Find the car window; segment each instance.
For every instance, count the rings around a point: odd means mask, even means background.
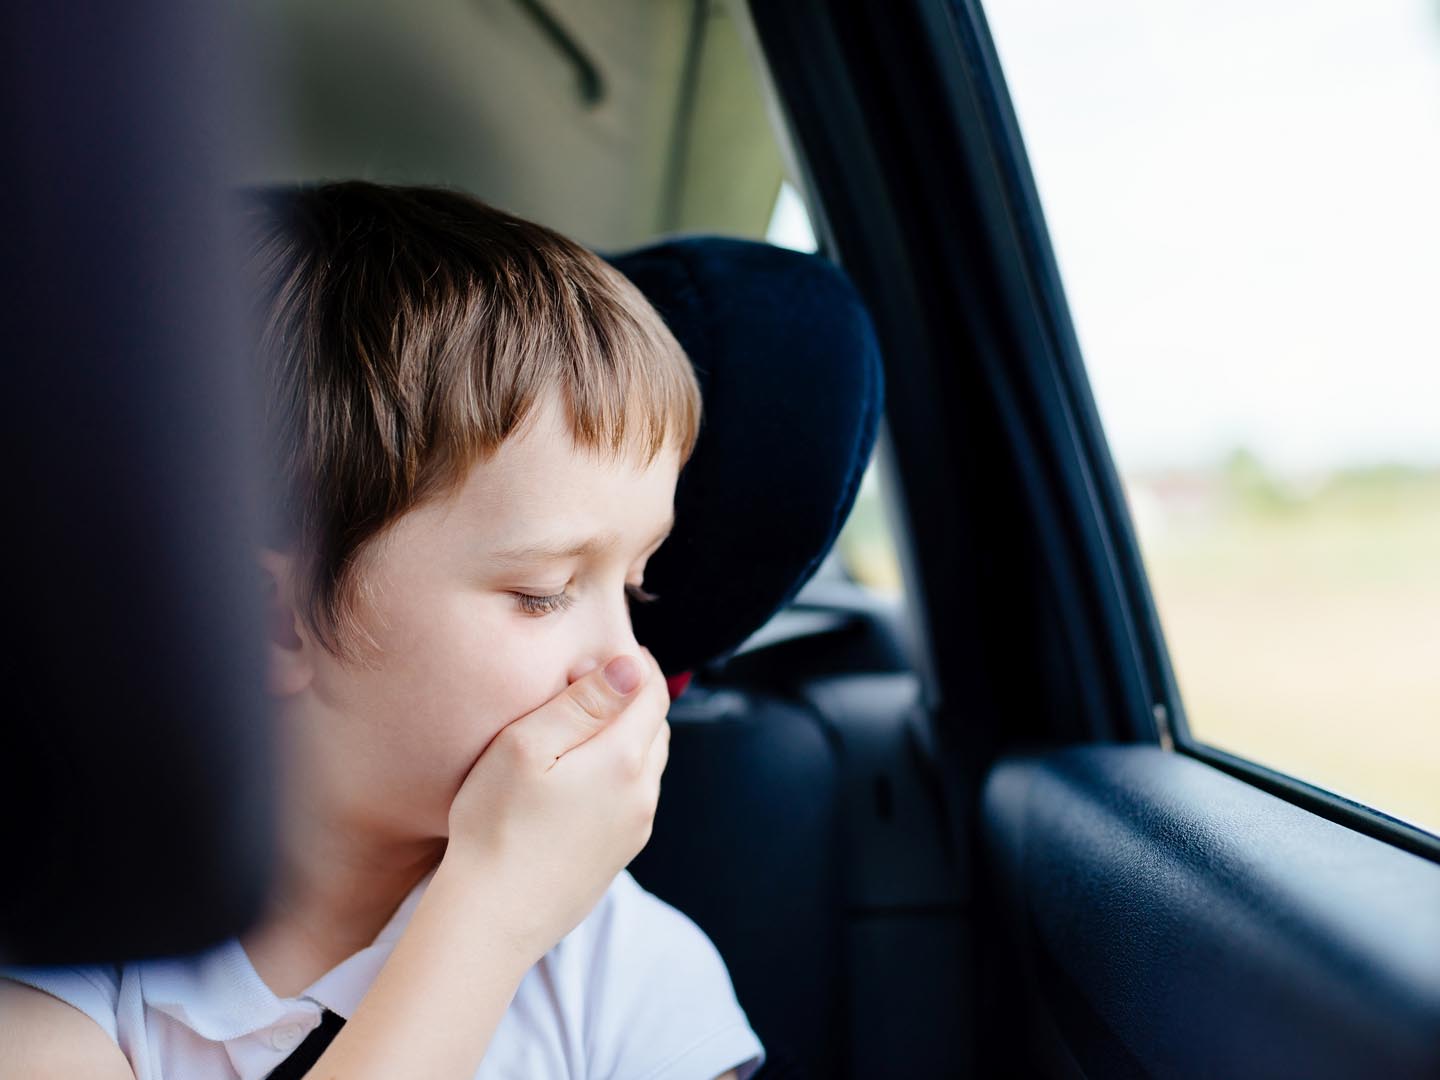
[[[1129,502],[1193,739],[1246,757],[1440,832],[1440,324],[1440,5],[1431,0],[1314,0],[1308,3],[991,0],[985,7],[1024,136],[1097,405]]]

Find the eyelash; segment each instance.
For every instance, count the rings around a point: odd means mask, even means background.
[[[541,616],[566,609],[575,602],[568,592],[542,596],[516,592],[515,596],[522,611],[530,615]],[[648,603],[658,600],[660,596],[648,592],[639,586],[627,584],[625,588],[628,598],[639,603]]]

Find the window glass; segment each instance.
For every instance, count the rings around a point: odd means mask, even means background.
[[[901,571],[884,499],[882,474],[878,468],[876,455],[872,454],[863,476],[854,506],[836,543],[842,567],[851,579],[876,590],[899,595],[902,590]],[[816,252],[817,244],[812,225],[802,198],[788,181],[782,184],[766,236],[767,242],[806,252]]]
[[[1246,756],[1440,832],[1440,287],[1440,5],[1433,0],[1331,0],[1258,4],[1250,0],[990,0],[987,13],[1026,142],[1097,403],[1127,494],[1194,739]]]
[[[776,199],[765,238],[768,243],[812,254],[819,249],[807,209],[801,196],[788,181],[783,181]]]

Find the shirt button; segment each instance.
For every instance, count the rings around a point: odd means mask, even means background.
[[[303,1039],[304,1031],[300,1024],[290,1023],[277,1027],[271,1034],[271,1045],[278,1051],[288,1052],[295,1049]]]

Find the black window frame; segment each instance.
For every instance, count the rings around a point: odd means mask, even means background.
[[[887,362],[887,418],[895,465],[888,479],[909,524],[899,539],[909,599],[928,646],[923,682],[941,751],[964,776],[977,776],[1002,753],[1038,745],[1107,741],[1151,743],[1200,760],[1323,817],[1431,860],[1440,861],[1440,839],[1408,822],[1192,738],[1119,477],[1101,428],[1020,131],[979,0],[903,0],[835,5],[819,0],[751,0],[748,15],[764,54],[820,249],[847,268],[873,313]],[[968,450],[995,446],[1001,439],[1008,454],[1003,475],[989,476]]]

